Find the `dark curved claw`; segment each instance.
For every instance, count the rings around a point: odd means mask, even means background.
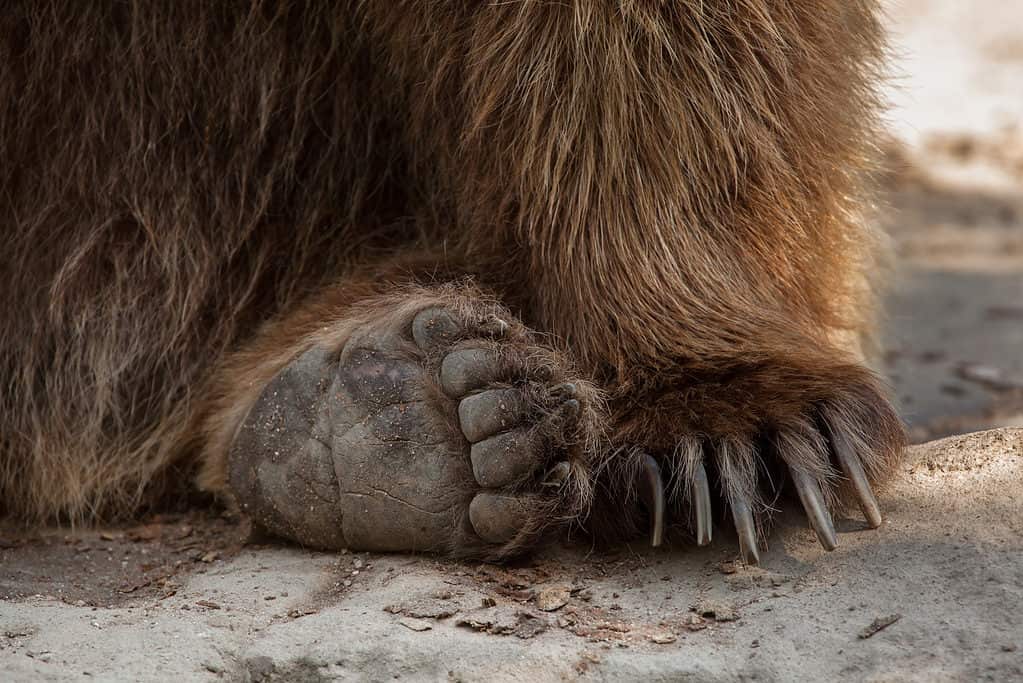
[[[698,546],[704,546],[710,544],[712,537],[712,513],[710,492],[707,474],[703,464],[699,463],[696,468],[695,476],[693,482],[693,501],[695,509],[696,525],[696,538]]]
[[[744,563],[754,565],[759,564],[760,559],[755,524],[749,502],[744,499],[732,499],[731,506],[733,518],[739,541],[741,555]]]
[[[862,465],[859,459],[845,437],[838,433],[832,433],[831,439],[835,454],[844,472],[851,482],[857,495],[860,508],[870,528],[878,528],[882,522],[882,517],[877,499],[874,495]]]
[[[829,551],[834,550],[837,545],[836,533],[831,519],[823,500],[819,485],[810,475],[800,470],[792,469],[791,475],[801,501],[812,527],[813,527],[822,546]]]
[[[661,545],[663,538],[665,501],[664,486],[659,465],[653,457],[644,453],[642,457],[637,484],[640,498],[645,504],[649,512],[651,521],[651,546],[656,547]]]

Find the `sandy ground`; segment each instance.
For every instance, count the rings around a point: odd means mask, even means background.
[[[878,531],[866,530],[858,518],[839,519],[840,545],[833,553],[824,553],[797,513],[787,512],[758,569],[735,564],[735,541],[726,529],[716,529],[717,544],[705,549],[627,547],[613,553],[588,553],[586,548],[561,549],[514,567],[455,563],[403,556],[310,553],[296,548],[246,546],[208,557],[200,542],[180,574],[157,572],[160,578],[141,586],[130,576],[119,586],[96,591],[94,580],[64,565],[41,565],[53,572],[45,591],[0,603],[0,664],[6,680],[487,680],[825,680],[1002,681],[1023,678],[1023,498],[1023,429],[982,432],[913,448],[896,483],[881,500],[888,519]],[[90,548],[85,554],[109,568],[98,575],[112,577],[121,557],[161,553],[165,545],[197,534],[187,520],[168,520],[124,531],[86,533],[56,540],[60,548]]]
[[[840,546],[833,554],[821,551],[802,517],[789,510],[781,518],[759,569],[736,565],[735,537],[723,526],[710,549],[625,547],[611,553],[570,546],[512,567],[444,562],[415,556],[335,555],[247,542],[245,527],[208,512],[154,517],[126,528],[26,535],[0,527],[0,680],[592,680],[1023,680],[1023,428],[1023,387],[1023,96],[1023,2],[904,0],[887,4],[899,63],[890,90],[893,139],[887,146],[891,170],[882,180],[887,193],[879,218],[893,236],[897,255],[882,357],[916,442],[996,426],[1004,429],[914,447],[894,484],[881,498],[887,521],[878,531],[866,531],[856,517],[839,520]]]
[[[896,61],[888,93],[892,106],[888,116],[894,138],[889,145],[890,175],[885,178],[886,202],[878,216],[895,241],[897,260],[888,301],[888,318],[884,336],[885,368],[897,389],[903,413],[917,441],[953,433],[996,426],[1023,425],[1023,94],[1023,2],[936,0],[903,0],[887,2]]]

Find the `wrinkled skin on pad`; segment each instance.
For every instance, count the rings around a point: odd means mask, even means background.
[[[389,551],[430,551],[499,558],[531,545],[545,532],[574,521],[589,504],[591,480],[587,444],[596,421],[596,393],[584,382],[572,380],[555,352],[534,343],[521,325],[504,322],[467,320],[454,308],[433,307],[420,312],[396,331],[385,325],[359,331],[337,353],[315,345],[297,356],[266,386],[237,433],[229,458],[231,488],[243,508],[265,530],[310,547]]]

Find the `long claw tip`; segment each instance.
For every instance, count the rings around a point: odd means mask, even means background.
[[[808,518],[822,546],[829,551],[834,550],[837,546],[837,538],[833,523],[822,496],[819,484],[812,476],[801,470],[791,469],[791,475],[799,497]]]
[[[867,520],[868,524],[871,529],[876,529],[880,527],[883,521],[882,517],[879,511],[874,514],[876,515],[867,515]]]
[[[711,542],[712,534],[712,512],[709,485],[705,467],[700,462],[693,485],[694,487],[693,498],[696,514],[697,540],[698,546],[706,546]]]
[[[753,565],[760,564],[755,523],[749,503],[744,500],[733,499],[731,503],[733,517],[739,541],[740,551],[743,561],[747,564]]]
[[[856,493],[860,508],[870,528],[875,529],[881,525],[882,517],[878,502],[873,492],[861,461],[845,436],[839,431],[833,431],[832,438],[835,454],[840,463],[843,470],[850,481]]]
[[[747,548],[743,555],[743,561],[748,565],[760,565],[760,560],[758,548],[755,545],[750,548]]]
[[[651,547],[659,547],[663,541],[665,509],[665,502],[664,485],[659,466],[656,460],[648,454],[644,454],[642,460],[639,476],[639,491],[641,498],[646,505],[651,519]]]

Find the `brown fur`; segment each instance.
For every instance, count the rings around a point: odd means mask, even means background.
[[[813,0],[419,3],[396,0],[222,3],[46,3],[14,0],[0,16],[0,124],[0,225],[5,241],[0,280],[10,302],[0,314],[0,367],[8,381],[0,399],[0,497],[8,515],[35,521],[130,514],[179,481],[198,453],[206,453],[205,487],[222,484],[215,465],[244,404],[294,351],[293,344],[394,283],[447,281],[470,275],[568,354],[611,398],[610,451],[643,448],[685,461],[693,440],[738,444],[720,467],[755,468],[751,440],[780,430],[806,453],[816,449],[814,419],[839,421],[861,440],[871,475],[883,476],[899,448],[901,430],[852,341],[868,331],[875,238],[862,223],[860,181],[874,128],[881,35],[874,1]]]

